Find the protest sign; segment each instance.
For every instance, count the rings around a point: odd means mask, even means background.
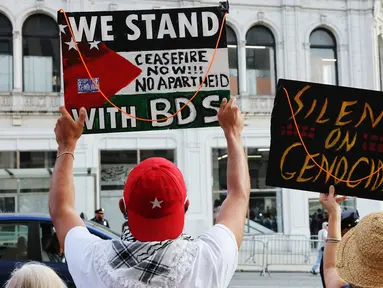
[[[329,186],[334,185],[338,194],[371,199],[383,200],[383,145],[383,93],[374,91],[287,80],[281,79],[278,84],[271,121],[271,141],[266,184],[272,186],[319,192],[328,192]],[[299,137],[292,115],[294,115],[303,141]],[[289,95],[293,111],[292,113],[286,94],[286,90]],[[308,153],[304,150],[306,145]]]
[[[228,57],[225,25],[223,28],[214,63],[198,95],[176,116],[165,121],[142,121],[129,117],[108,103],[98,90],[97,85],[108,99],[123,111],[140,118],[152,120],[164,119],[177,111],[189,101],[200,87],[213,56],[224,20],[225,11],[223,7],[214,7],[156,10],[93,12],[66,12],[67,20],[62,12],[58,11],[58,21],[60,29],[64,76],[65,106],[75,120],[78,116],[80,107],[86,107],[87,113],[84,134],[120,132],[166,129],[209,127],[218,125],[217,115],[221,100],[230,96]],[[91,80],[80,58],[77,48],[81,51],[84,60],[97,86]],[[69,27],[73,30],[74,38],[71,34]]]

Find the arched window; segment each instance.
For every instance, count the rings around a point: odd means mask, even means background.
[[[235,96],[239,95],[239,84],[238,63],[238,54],[237,39],[236,35],[234,31],[231,27],[227,26],[226,25],[227,40],[228,52],[229,62],[230,84],[230,89],[231,95]]]
[[[254,26],[247,32],[246,41],[247,84],[247,89],[250,95],[275,95],[276,77],[275,52],[275,40],[271,31],[267,28],[263,26]]]
[[[332,33],[327,30],[322,28],[318,28],[311,33],[310,38],[311,77],[311,81],[314,82],[333,85],[338,85],[337,52],[337,46],[335,38]]]
[[[57,23],[49,16],[42,14],[35,14],[26,19],[23,26],[23,59],[24,91],[29,92],[44,92],[42,93],[56,92],[60,92],[60,57],[59,32]]]
[[[1,66],[0,73],[0,92],[8,92],[12,91],[13,87],[13,47],[12,43],[13,39],[12,29],[12,25],[8,18],[3,14],[0,13],[0,68]]]

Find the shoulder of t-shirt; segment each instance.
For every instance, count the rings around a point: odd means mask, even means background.
[[[238,250],[236,239],[232,231],[224,225],[222,224],[217,224],[213,226],[213,227],[209,229],[199,237],[198,236],[197,241],[201,241],[207,243],[211,243],[212,241],[216,244],[222,245],[223,244],[230,245],[234,247]]]
[[[80,247],[83,248],[88,247],[95,244],[95,243],[104,241],[104,240],[90,233],[88,229],[82,226],[76,226],[71,229],[67,234],[64,241],[64,250],[69,250],[66,248],[72,248],[76,247],[75,250]]]

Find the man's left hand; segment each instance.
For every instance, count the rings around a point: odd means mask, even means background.
[[[60,112],[62,116],[58,119],[54,131],[56,135],[56,140],[59,146],[59,150],[71,152],[74,152],[76,146],[77,140],[81,137],[83,130],[86,116],[86,112],[84,108],[81,108],[79,118],[77,121],[74,121],[64,106],[60,106]]]
[[[323,193],[320,196],[320,202],[324,207],[327,211],[329,215],[335,214],[339,214],[341,213],[341,209],[339,203],[347,199],[347,196],[339,196],[339,197],[335,194],[335,190],[334,186],[330,186],[328,195]]]

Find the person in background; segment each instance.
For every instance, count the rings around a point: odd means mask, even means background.
[[[109,223],[104,217],[104,209],[102,208],[95,210],[95,217],[90,220],[93,221],[97,223],[105,226],[109,228],[110,228]]]
[[[318,233],[318,254],[316,262],[312,267],[311,273],[315,275],[317,274],[316,270],[319,268],[321,261],[323,257],[324,247],[325,242],[327,238],[327,236],[328,222],[323,222],[322,224],[322,228]]]
[[[349,231],[358,224],[359,220],[359,215],[358,210],[348,210],[350,211],[346,211],[342,212],[341,217],[341,237],[342,237]],[[323,264],[323,256],[322,258],[320,268],[320,272],[323,288],[326,288],[324,277]]]
[[[53,235],[44,235],[41,241],[43,261],[47,261],[49,258],[49,262],[60,263],[65,263],[65,258],[63,253],[63,249],[60,246],[56,233],[51,234]]]
[[[20,267],[15,269],[12,273],[11,278],[7,282],[4,287],[7,288],[65,288],[67,287],[60,277],[56,274],[54,270],[42,264],[33,262],[29,262]]]
[[[270,218],[270,214],[267,213],[265,216],[265,220],[263,222],[263,226],[271,230],[272,228],[272,222]]]
[[[324,252],[324,261],[323,265],[326,288],[347,288],[356,287],[360,288],[377,287],[383,287],[383,212],[372,213],[361,219],[357,225],[341,237],[341,209],[339,203],[348,197],[337,197],[335,194],[335,187],[331,186],[328,194],[321,194],[320,199],[321,204],[325,207],[329,215],[329,220],[328,237],[326,241],[326,248]]]

